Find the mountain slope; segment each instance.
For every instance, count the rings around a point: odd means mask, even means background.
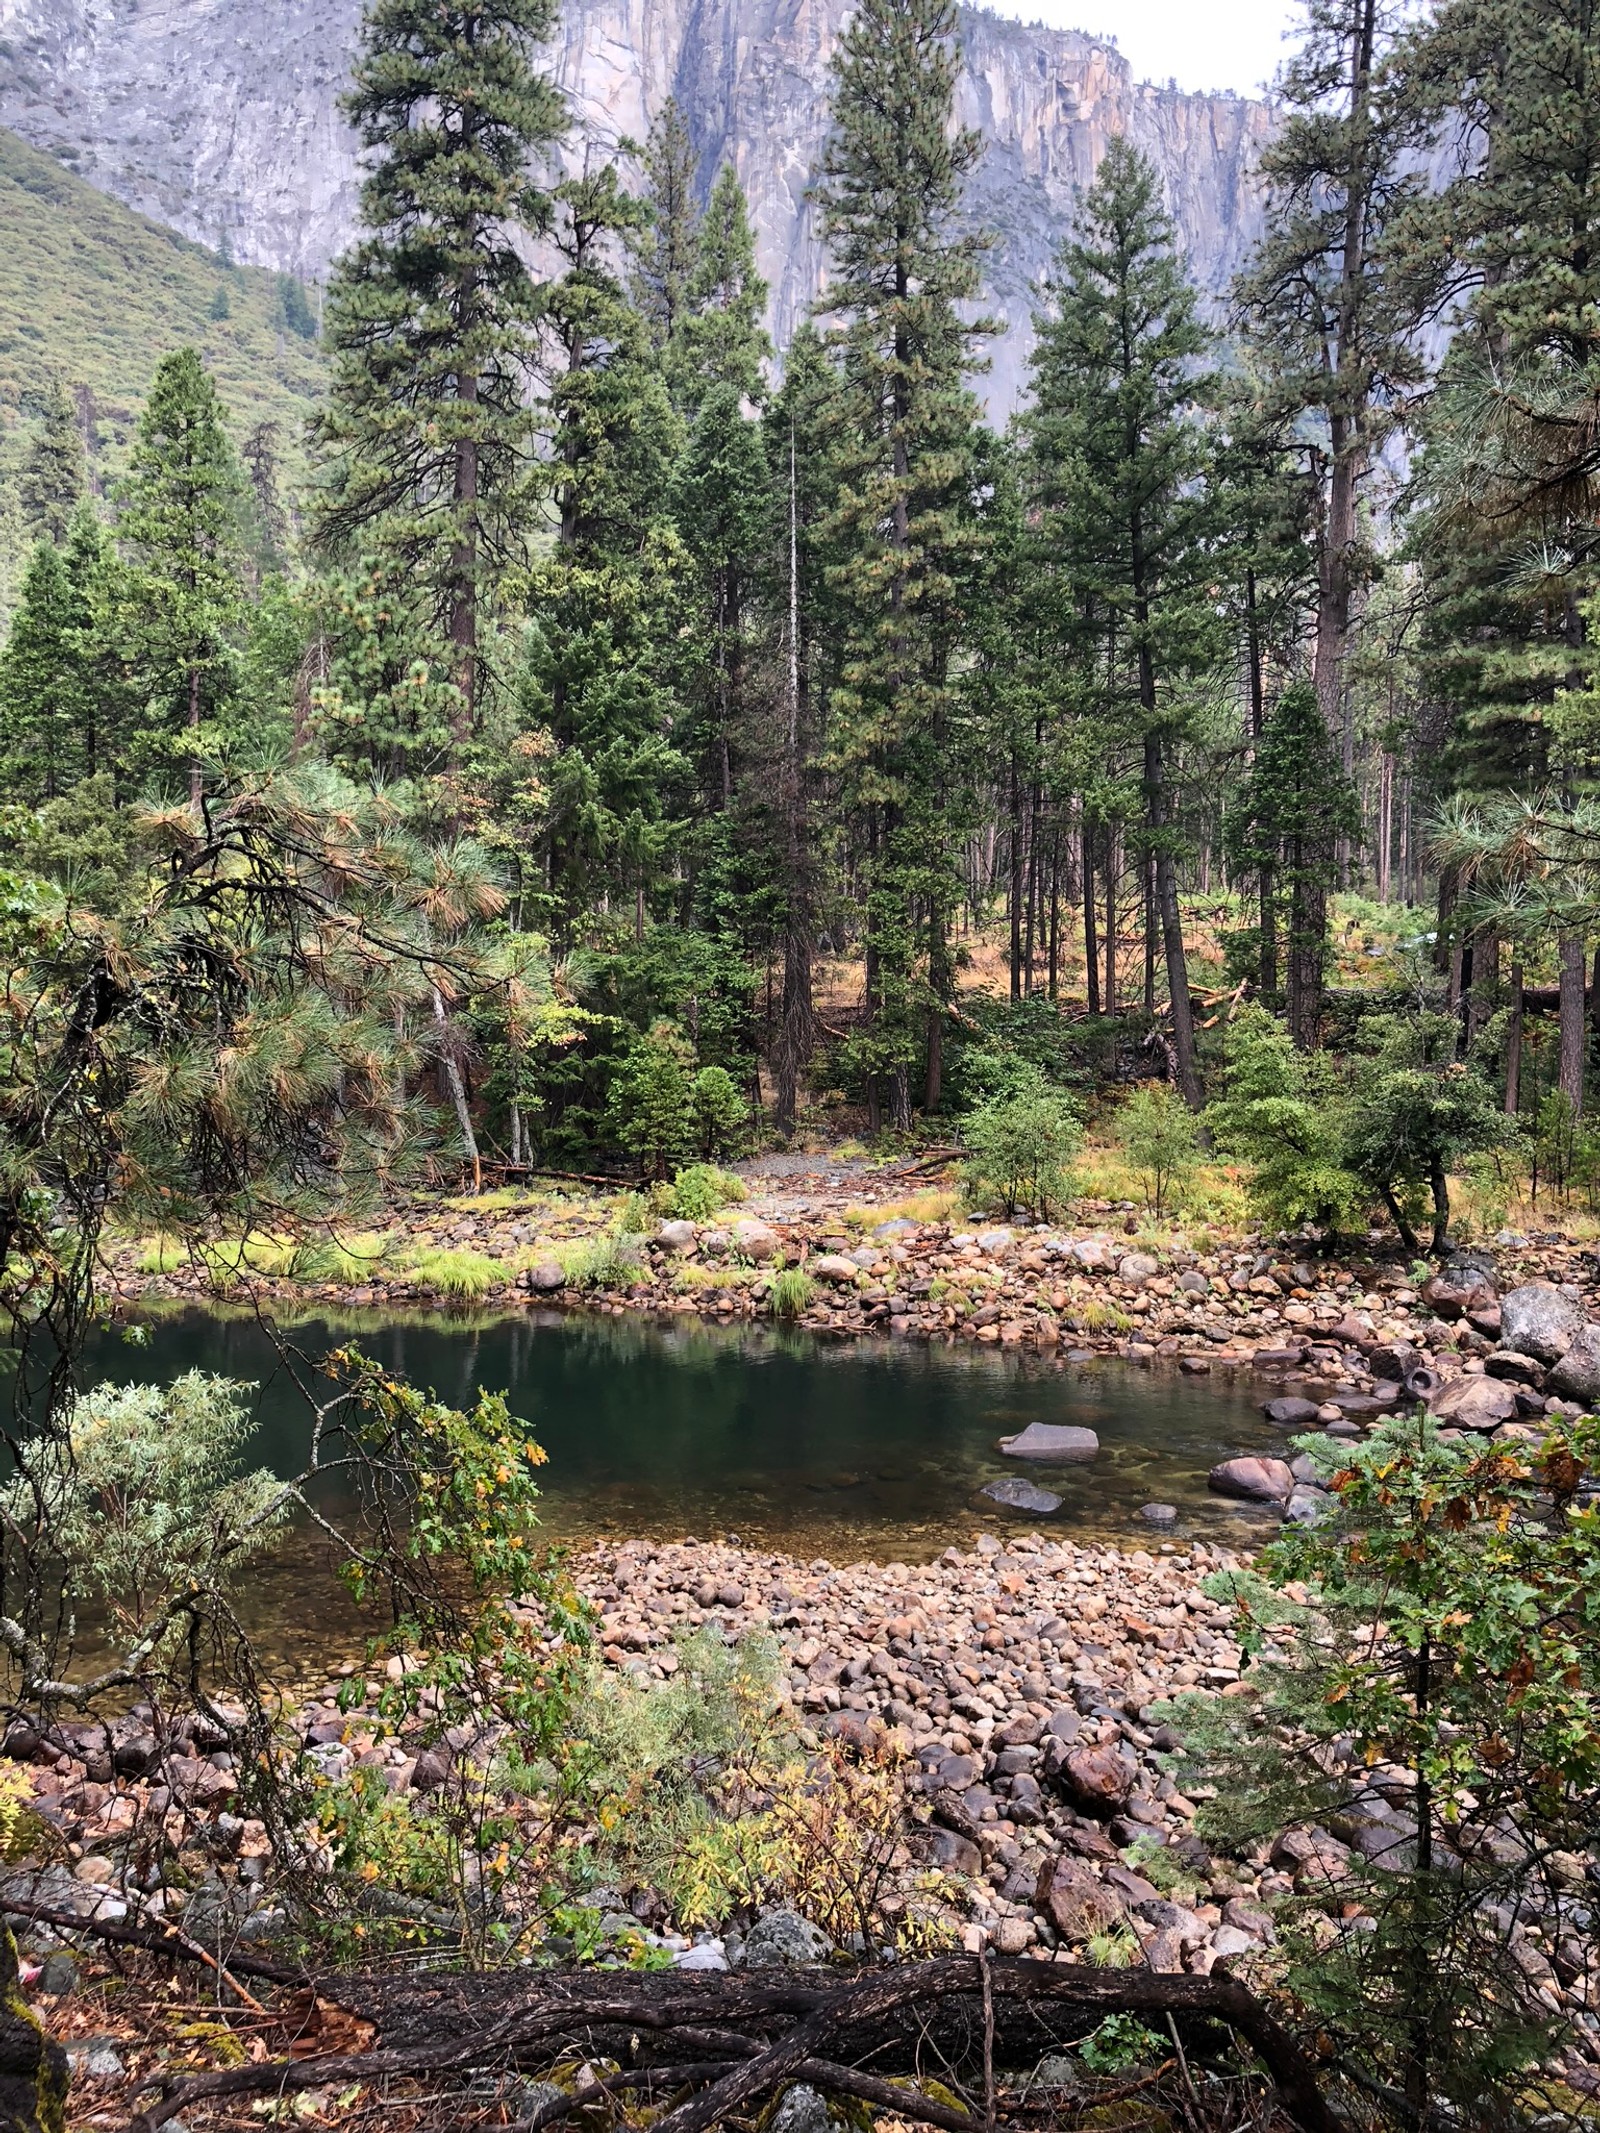
[[[354,142],[337,107],[359,27],[359,0],[14,0],[0,0],[0,121],[68,160],[106,191],[214,246],[227,234],[238,257],[319,277],[352,231],[359,175]],[[989,397],[998,411],[1015,404],[1030,334],[1031,290],[1068,226],[1077,189],[1089,181],[1109,138],[1125,133],[1154,159],[1198,280],[1220,293],[1262,224],[1251,168],[1273,122],[1265,104],[1135,84],[1127,60],[1106,41],[966,9],[960,117],[982,129],[990,149],[973,191],[975,211],[1001,234],[991,265],[991,301],[1009,327],[996,355]],[[747,188],[779,343],[810,306],[823,270],[807,189],[826,130],[830,58],[854,0],[565,0],[549,63],[575,113],[569,161],[642,137],[669,92],[684,106],[707,187],[721,161],[732,160]]]
[[[14,135],[0,131],[0,439],[0,606],[6,605],[25,536],[15,508],[15,474],[32,429],[40,394],[53,372],[73,390],[94,443],[92,470],[101,484],[116,471],[156,363],[164,353],[188,343],[199,347],[227,405],[237,440],[263,420],[278,423],[284,467],[296,467],[304,422],[321,388],[323,368],[316,345],[286,328],[279,277],[261,267],[227,267],[211,252],[121,204]],[[210,316],[220,288],[226,292],[228,318]]]

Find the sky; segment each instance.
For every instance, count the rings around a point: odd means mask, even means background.
[[[1295,0],[986,0],[998,12],[1026,20],[1042,20],[1054,27],[1078,29],[1113,40],[1131,63],[1137,79],[1164,82],[1171,76],[1186,91],[1234,90],[1245,95],[1257,95],[1288,53],[1283,34],[1301,19]]]

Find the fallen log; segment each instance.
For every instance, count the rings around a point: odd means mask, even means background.
[[[1225,1976],[1193,1977],[1015,1959],[951,1957],[840,1978],[831,1973],[598,1973],[415,1978],[344,1976],[317,1981],[318,1997],[376,2031],[375,2048],[286,2058],[181,2078],[155,2077],[137,2127],[149,2133],[189,2105],[229,2096],[280,2094],[337,2080],[345,2086],[405,2077],[543,2067],[573,2053],[612,2059],[634,2076],[678,2074],[674,2087],[697,2089],[657,2119],[655,2133],[706,2133],[758,2098],[799,2079],[885,2105],[951,2133],[971,2133],[988,2122],[883,2079],[885,2071],[916,2077],[930,2032],[946,2052],[952,2037],[1011,2052],[1054,2039],[1048,2016],[1079,2016],[1093,2025],[1113,2013],[1210,2019],[1230,2026],[1265,2066],[1284,2111],[1302,2133],[1343,2133],[1311,2062],[1287,2029],[1243,1984]]]

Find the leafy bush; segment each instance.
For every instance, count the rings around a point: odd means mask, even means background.
[[[1468,2124],[1512,2124],[1526,2071],[1550,2054],[1559,2018],[1540,1993],[1541,1963],[1523,1961],[1507,1921],[1537,1920],[1549,1947],[1578,1931],[1584,1892],[1563,1894],[1554,1856],[1588,1851],[1600,1819],[1600,1531],[1588,1491],[1600,1466],[1600,1426],[1584,1419],[1532,1451],[1513,1444],[1443,1441],[1430,1417],[1393,1418],[1348,1452],[1308,1439],[1330,1472],[1337,1516],[1315,1528],[1290,1530],[1246,1572],[1208,1578],[1207,1590],[1236,1602],[1251,1692],[1227,1703],[1185,1696],[1173,1708],[1187,1745],[1176,1775],[1218,1788],[1197,1827],[1230,1848],[1341,1813],[1396,1815],[1393,1846],[1378,1863],[1353,1850],[1335,1869],[1345,1916],[1361,1912],[1363,1930],[1330,1933],[1312,1917],[1282,1919],[1290,1988],[1368,2094],[1394,2096],[1406,2124],[1438,2102]]]
[[[241,1473],[239,1456],[253,1426],[246,1385],[192,1371],[167,1387],[103,1385],[75,1400],[65,1436],[35,1439],[0,1501],[24,1528],[33,1522],[40,1502],[48,1507],[52,1544],[71,1605],[94,1599],[107,1608],[124,1635],[150,1638],[158,1647],[182,1636],[188,1620],[181,1604],[186,1593],[225,1593],[249,1561],[277,1540],[287,1515],[291,1494],[266,1470]]]
[[[639,1260],[636,1246],[619,1234],[604,1234],[562,1249],[558,1255],[568,1284],[573,1287],[604,1289],[624,1286],[638,1276]]]
[[[1000,1200],[1008,1214],[1029,1213],[1045,1219],[1065,1205],[1074,1191],[1070,1164],[1081,1142],[1081,1128],[1072,1106],[1063,1095],[1049,1087],[1034,1068],[1018,1076],[1012,1092],[981,1105],[963,1122],[963,1136],[970,1153],[965,1173],[969,1194],[976,1200],[992,1194]]]
[[[681,1218],[699,1222],[706,1221],[725,1205],[742,1201],[746,1196],[744,1186],[738,1178],[709,1163],[691,1165],[679,1172],[664,1198],[671,1213]]]
[[[1197,1119],[1179,1093],[1166,1083],[1150,1083],[1133,1092],[1120,1109],[1117,1121],[1120,1138],[1128,1158],[1145,1182],[1147,1202],[1158,1217],[1170,1208],[1174,1189],[1185,1184],[1195,1171],[1199,1156]]]

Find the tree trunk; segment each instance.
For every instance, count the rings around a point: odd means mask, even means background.
[[[1379,903],[1388,905],[1391,894],[1391,858],[1393,838],[1395,759],[1394,754],[1385,751],[1381,762],[1377,851],[1377,894]]]
[[[1259,971],[1261,992],[1264,999],[1269,1001],[1276,997],[1279,985],[1275,870],[1269,863],[1259,869],[1260,931]]]
[[[1146,735],[1144,747],[1144,775],[1147,821],[1154,843],[1154,897],[1163,937],[1179,1089],[1190,1108],[1200,1108],[1201,1094],[1194,1052],[1194,1034],[1182,927],[1172,855],[1166,841],[1166,803],[1165,769],[1160,737],[1153,733]]]
[[[481,1191],[482,1181],[481,1157],[472,1123],[465,1085],[459,1064],[449,1046],[448,1021],[441,993],[436,985],[432,990],[433,1014],[440,1036],[441,1060],[467,1159],[472,1167],[474,1193]]]
[[[477,664],[477,600],[479,445],[475,435],[462,436],[456,444],[454,502],[458,518],[458,536],[451,555],[451,599],[449,631],[459,705],[455,734],[459,746],[469,740],[474,729]],[[457,374],[457,400],[468,407],[478,402],[478,379],[471,371]]]
[[[1114,1016],[1117,1010],[1116,976],[1117,968],[1117,925],[1116,896],[1120,857],[1116,826],[1109,821],[1106,826],[1105,913],[1103,1011],[1108,1016]]]
[[[1101,1013],[1100,977],[1095,898],[1094,827],[1091,816],[1085,811],[1081,826],[1081,864],[1087,1008],[1092,1017]]]
[[[1291,1037],[1298,1049],[1314,1050],[1320,1041],[1324,945],[1326,926],[1326,893],[1318,881],[1309,880],[1298,838],[1291,847],[1290,862],[1294,883],[1291,903],[1287,979],[1287,1015]]]
[[[1561,936],[1559,944],[1560,977],[1559,1000],[1559,1088],[1569,1101],[1575,1118],[1583,1115],[1586,1043],[1584,942],[1581,935],[1569,931]]]
[[[1021,997],[1023,957],[1022,952],[1022,920],[1023,864],[1021,799],[1018,759],[1013,749],[1010,770],[1010,867],[1009,886],[1010,972],[1010,996],[1014,1002]]]
[[[924,1111],[931,1114],[939,1109],[942,1099],[943,1042],[944,1025],[951,985],[947,939],[943,913],[934,907],[929,913],[929,988],[932,995],[927,1021]]]
[[[1524,1022],[1523,971],[1520,962],[1514,962],[1510,973],[1511,1009],[1507,1033],[1505,1068],[1505,1086],[1503,1108],[1506,1115],[1516,1116],[1520,1100],[1520,1076]]]
[[[200,700],[200,676],[198,667],[191,667],[188,678],[188,726],[192,736],[197,735],[201,723]],[[202,770],[197,755],[191,759],[190,780],[190,804],[197,811],[201,808],[203,792]]]

